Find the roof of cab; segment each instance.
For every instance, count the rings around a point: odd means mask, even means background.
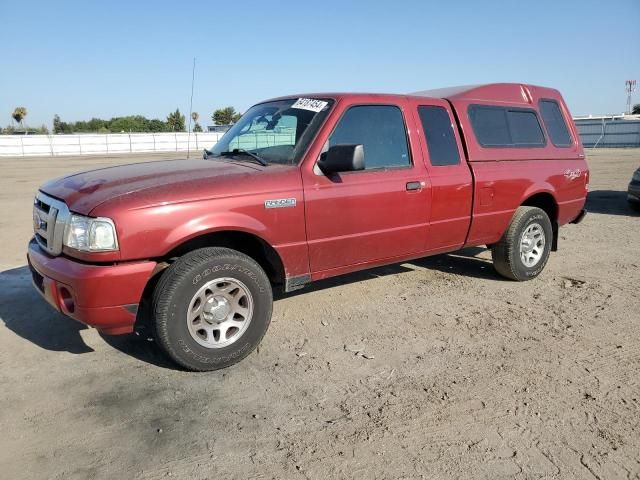
[[[513,103],[531,103],[532,92],[549,94],[558,92],[549,88],[519,83],[490,83],[492,84],[467,85],[420,91],[406,94],[368,93],[344,92],[311,93],[278,97],[267,101],[295,98],[332,98],[336,100],[347,98],[358,98],[367,97],[368,99],[379,98],[410,97],[426,97],[453,100],[474,100]]]
[[[276,101],[295,98],[322,98],[340,100],[345,98],[378,97],[404,98],[408,95],[404,94],[375,93],[357,92],[320,92],[313,93],[295,94],[272,98],[260,103],[264,103],[272,101]]]

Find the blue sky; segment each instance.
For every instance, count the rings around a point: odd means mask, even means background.
[[[283,94],[318,91],[367,91],[400,93],[446,86],[501,81],[523,82],[560,88],[574,115],[622,112],[625,106],[624,79],[640,77],[640,0],[430,1],[255,1],[197,2],[71,1],[53,2],[0,0],[0,125],[8,125],[14,106],[28,107],[27,125],[50,124],[55,112],[67,121],[132,114],[163,118],[177,107],[188,113],[192,57],[197,57],[194,109],[200,113],[202,124],[209,124],[213,109],[231,104],[241,111],[258,101]],[[634,99],[640,104],[640,85]]]

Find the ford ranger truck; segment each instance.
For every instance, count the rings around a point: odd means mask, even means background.
[[[262,102],[249,109],[201,159],[160,161],[105,168],[45,182],[38,191],[33,206],[34,237],[28,247],[28,259],[35,286],[55,309],[108,335],[148,330],[161,349],[182,368],[199,371],[223,368],[240,361],[256,348],[270,324],[274,288],[290,292],[311,282],[364,269],[477,246],[489,246],[497,273],[514,281],[532,280],[542,272],[552,251],[558,250],[558,227],[583,219],[589,174],[577,130],[558,90],[522,84],[492,84],[399,95],[336,93],[288,96]]]

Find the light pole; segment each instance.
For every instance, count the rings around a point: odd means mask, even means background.
[[[194,56],[193,60],[192,77],[191,87],[190,108],[188,124],[188,128],[187,151],[187,158],[191,157],[190,156],[190,144],[191,128],[191,124],[193,109],[193,101],[194,83],[195,77],[196,59]]]

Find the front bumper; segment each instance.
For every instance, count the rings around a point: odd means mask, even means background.
[[[640,182],[636,181],[633,181],[629,184],[628,189],[628,195],[627,197],[630,202],[633,202],[640,203]]]
[[[92,265],[78,262],[63,256],[53,257],[44,252],[33,238],[28,247],[28,261],[35,286],[49,304],[65,315],[87,325],[94,327],[106,334],[118,334],[131,333],[135,324],[137,309],[145,287],[156,265],[153,261],[132,262],[113,265]]]

